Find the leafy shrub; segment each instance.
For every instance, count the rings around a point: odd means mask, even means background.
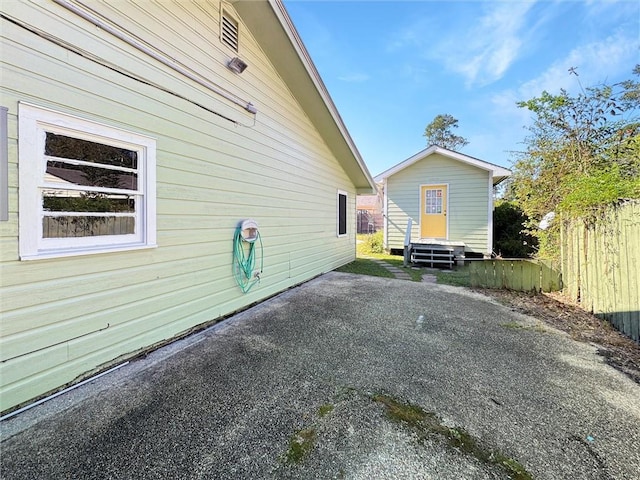
[[[568,176],[567,180],[568,192],[560,202],[557,209],[573,218],[593,215],[616,203],[622,198],[640,198],[640,177],[626,177],[621,170],[620,165],[614,164],[609,167],[584,174],[576,174]]]
[[[537,98],[516,103],[519,107],[528,109],[534,116],[524,143],[525,151],[515,153],[516,160],[508,194],[527,215],[526,226],[539,241],[539,248],[536,257],[558,262],[560,249],[559,218],[547,230],[539,229],[539,222],[552,211],[565,220],[580,218],[594,224],[607,208],[629,198],[640,198],[640,82],[634,78],[611,85],[605,84],[585,88],[577,81],[581,91],[574,95],[563,89],[557,95],[544,91]],[[640,64],[633,69],[633,75],[640,77]],[[571,68],[570,74],[578,76]]]
[[[503,257],[520,258],[525,258],[530,257],[534,254],[537,243],[537,239],[525,231],[525,224],[528,219],[520,207],[518,207],[514,202],[502,201],[496,205],[494,212],[494,251]]]
[[[375,233],[367,235],[365,239],[365,245],[363,249],[364,253],[374,253],[379,254],[384,253],[383,236],[383,232],[381,230]]]

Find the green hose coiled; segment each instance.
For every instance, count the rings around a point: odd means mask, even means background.
[[[236,282],[243,292],[247,293],[255,284],[259,283],[260,279],[259,275],[263,270],[263,244],[259,232],[257,232],[257,237],[255,241],[251,242],[245,242],[242,237],[241,232],[241,227],[237,227],[234,236],[233,255],[234,257],[233,266],[234,275]],[[256,243],[259,242],[260,248],[260,269],[254,276],[256,261]]]

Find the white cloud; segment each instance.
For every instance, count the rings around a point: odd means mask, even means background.
[[[474,25],[465,30],[459,26],[453,31],[454,35],[444,39],[435,49],[439,58],[447,68],[464,76],[467,86],[489,84],[502,78],[512,64],[518,57],[522,48],[523,41],[527,36],[526,26],[528,13],[536,2],[493,2],[485,4],[485,13],[479,18],[474,20]]]
[[[426,17],[418,17],[409,25],[398,31],[390,32],[386,47],[387,53],[392,53],[409,48],[417,48],[421,49],[429,43],[428,33],[434,30],[435,26],[430,18]]]
[[[626,36],[620,32],[598,42],[593,42],[576,47],[563,58],[556,61],[536,77],[529,80],[514,88],[495,93],[491,98],[491,111],[487,112],[496,131],[496,135],[502,137],[506,148],[519,150],[515,142],[521,141],[527,133],[522,129],[531,123],[533,114],[525,108],[518,108],[516,103],[540,96],[544,90],[557,95],[562,87],[571,94],[575,94],[582,87],[588,87],[605,82],[610,83],[631,77],[631,71],[638,58],[639,40]],[[567,70],[572,67],[577,67],[578,78]]]
[[[343,75],[338,77],[338,79],[345,82],[354,83],[360,83],[368,81],[370,78],[369,74],[363,73],[351,73],[349,74]]]
[[[599,42],[594,42],[576,47],[564,58],[556,61],[545,71],[537,77],[528,81],[519,87],[518,92],[524,100],[538,95],[545,90],[551,93],[559,93],[561,88],[571,92],[579,89],[581,84],[584,87],[610,81],[620,76],[629,77],[632,69],[638,60],[638,53],[639,43],[638,39],[626,36],[619,32]],[[569,73],[568,68],[575,68],[578,73],[578,77]]]
[[[586,0],[585,5],[586,13],[593,18],[601,19],[605,16],[612,18],[623,18],[629,15],[633,15],[637,16],[638,11],[637,0]]]
[[[514,2],[475,2],[456,9],[454,16],[444,25],[435,18],[423,16],[414,19],[412,23],[401,30],[393,33],[387,45],[387,52],[393,53],[414,51],[413,61],[417,66],[424,57],[444,65],[446,69],[462,76],[468,86],[475,85],[485,85],[500,79],[519,56],[528,33],[524,31],[528,21],[527,16],[536,0]],[[529,30],[535,29],[540,20],[531,20]]]
[[[497,115],[506,120],[506,124],[521,125],[527,125],[531,116],[529,112],[525,109],[521,109],[516,106],[517,102],[524,100],[528,100],[532,96],[522,96],[522,94],[513,90],[508,90],[494,94],[491,98],[491,102],[494,111]]]

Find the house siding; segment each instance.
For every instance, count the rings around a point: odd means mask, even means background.
[[[12,23],[1,20],[3,88],[0,104],[9,108],[9,220],[0,224],[2,319],[0,326],[1,411],[15,406],[134,354],[355,259],[355,186],[240,19],[240,55],[250,67],[238,76],[223,65],[234,54],[219,41],[219,2],[113,2],[92,4],[92,8],[140,37],[144,41],[236,95],[250,100],[260,109],[255,117],[203,88],[51,2],[12,2],[2,7],[6,14],[92,53],[124,71],[132,72],[243,124],[238,125],[171,94],[136,81],[60,47]],[[141,250],[29,261],[19,261],[18,220],[18,105],[22,101],[150,136],[157,140],[157,249]],[[234,229],[241,219],[251,217],[259,223],[264,249],[264,272],[260,283],[247,294],[242,294],[232,275],[232,244]],[[339,239],[336,235],[336,190],[348,192],[348,235]]]
[[[488,193],[487,189],[489,172],[445,157],[439,154],[433,154],[388,177],[386,183],[387,212],[386,225],[386,245],[388,249],[403,249],[407,220],[412,217],[412,239],[420,239],[420,186],[430,184],[448,184],[448,241],[464,242],[467,251],[482,253],[488,253]]]

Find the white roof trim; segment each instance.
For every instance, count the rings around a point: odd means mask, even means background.
[[[511,175],[511,171],[502,167],[450,150],[434,145],[432,145],[409,158],[374,177],[375,183],[379,183],[398,172],[423,159],[433,154],[439,154],[445,157],[471,165],[484,170],[492,172],[492,177],[503,179]]]
[[[353,156],[373,191],[375,191],[376,187],[372,177],[341,117],[336,106],[333,101],[309,54],[300,37],[282,1],[283,0],[268,0],[281,23],[292,44],[326,106],[332,118],[349,148]]]

